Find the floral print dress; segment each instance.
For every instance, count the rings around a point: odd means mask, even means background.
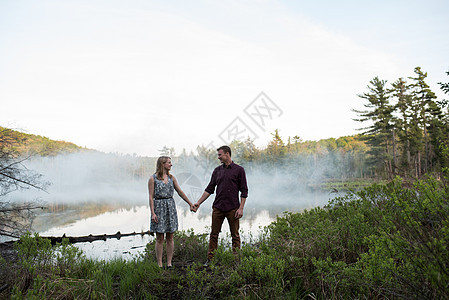
[[[155,232],[160,233],[170,233],[174,232],[178,230],[178,220],[176,207],[175,202],[173,198],[174,190],[174,184],[172,179],[168,176],[168,183],[165,183],[164,181],[157,178],[156,174],[153,174],[154,182],[154,210],[156,215],[158,219],[158,223],[155,223],[151,218],[150,225],[150,234]]]

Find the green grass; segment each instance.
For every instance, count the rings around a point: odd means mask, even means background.
[[[220,245],[210,268],[202,265],[207,252],[208,235],[195,235],[193,231],[175,233],[174,270],[162,270],[156,265],[153,242],[148,244],[143,254],[130,261],[118,260],[105,262],[88,259],[76,248],[66,242],[53,248],[48,241],[28,235],[23,237],[17,247],[19,261],[8,269],[13,270],[8,278],[9,289],[0,294],[0,298],[25,299],[254,299],[449,299],[449,186],[446,180],[439,180],[429,177],[411,185],[404,185],[399,178],[387,184],[373,184],[343,197],[335,198],[325,208],[316,208],[299,213],[286,213],[266,228],[259,238],[243,245],[236,257],[227,246]]]

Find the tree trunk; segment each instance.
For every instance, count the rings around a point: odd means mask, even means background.
[[[421,174],[421,153],[422,152],[418,151],[417,160],[417,175],[416,173],[417,178],[420,178]]]
[[[410,142],[411,141],[407,140],[407,171],[410,171],[411,173],[412,167],[411,159],[410,146]]]
[[[396,146],[395,139],[396,139],[395,135],[395,131],[393,128],[392,132],[393,152],[393,166],[394,170],[393,171],[393,175],[396,175],[397,171],[397,165],[396,150]]]
[[[424,169],[424,173],[427,173],[428,171],[429,155],[429,151],[428,146],[429,148],[428,141],[428,136],[426,122],[424,122],[424,131],[425,151],[425,158]],[[424,121],[426,121],[425,118]]]

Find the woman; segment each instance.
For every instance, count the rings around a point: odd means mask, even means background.
[[[149,200],[151,213],[150,234],[156,233],[156,256],[158,265],[162,268],[162,260],[164,237],[165,233],[167,257],[167,267],[172,269],[172,260],[174,249],[174,242],[173,237],[178,228],[178,221],[176,207],[173,197],[174,189],[181,198],[189,204],[190,210],[194,210],[193,205],[185,194],[181,189],[175,177],[169,173],[172,166],[171,158],[167,156],[162,156],[157,159],[156,173],[151,176],[148,183],[149,195]]]

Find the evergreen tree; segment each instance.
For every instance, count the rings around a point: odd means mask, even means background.
[[[447,149],[449,149],[449,100],[444,99],[436,102],[441,110],[440,121],[442,122],[440,127],[441,131],[438,138],[439,140],[439,145],[437,149],[437,155],[440,161],[441,167],[449,168],[449,158],[447,154]],[[439,82],[440,88],[445,94],[449,95],[449,82],[445,83]],[[449,76],[449,71],[445,73]]]
[[[287,149],[279,133],[280,132],[277,128],[273,134],[272,133],[273,138],[271,142],[268,145],[266,150],[267,156],[268,159],[273,163],[278,162],[283,159],[286,155],[287,151]]]
[[[412,122],[412,118],[413,114],[411,109],[412,101],[411,88],[404,78],[400,78],[395,82],[393,83],[389,93],[396,99],[396,103],[393,109],[397,112],[397,116],[395,119],[395,128],[397,129],[398,135],[400,155],[399,163],[394,164],[399,167],[401,172],[407,177],[412,170],[411,153],[411,146],[410,125]]]
[[[431,91],[429,85],[424,81],[427,77],[427,73],[422,71],[420,67],[416,67],[414,71],[417,77],[410,77],[414,82],[411,86],[413,90],[412,93],[412,103],[413,111],[416,116],[413,133],[415,134],[414,139],[416,140],[415,159],[416,176],[418,177],[422,174],[425,173],[431,169],[432,150],[431,138],[429,135],[429,128],[435,117],[435,116],[439,114],[437,106],[435,104],[434,99],[436,99],[436,95]],[[422,153],[424,150],[424,156]]]
[[[440,85],[441,91],[442,89],[445,94],[449,94],[449,81],[448,83],[444,83],[440,82],[438,84]],[[446,73],[449,77],[449,71],[448,71]]]
[[[259,158],[260,154],[259,151],[251,138],[248,137],[245,141],[235,140],[229,145],[231,147],[233,160],[234,160],[239,163],[246,162],[250,162],[254,161]]]
[[[389,95],[385,87],[386,81],[375,77],[366,88],[370,91],[358,96],[361,98],[367,100],[367,103],[363,106],[368,109],[362,111],[358,110],[353,110],[360,118],[354,120],[361,122],[371,121],[371,125],[361,129],[365,131],[362,133],[366,138],[367,142],[371,147],[368,154],[371,154],[371,165],[377,170],[383,170],[390,178],[393,174],[392,162],[391,157],[394,135],[392,131],[394,128],[392,111],[393,112],[394,107],[389,102]]]

